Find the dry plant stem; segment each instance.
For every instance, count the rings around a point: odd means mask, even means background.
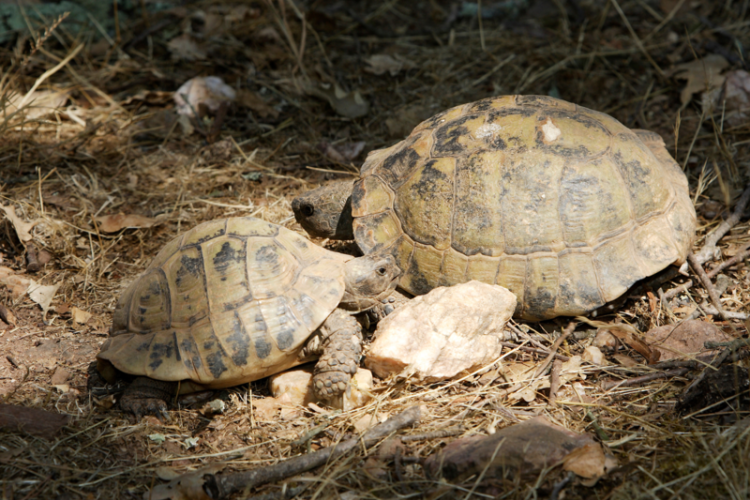
[[[720,239],[738,223],[750,199],[750,186],[748,186],[742,194],[736,204],[732,215],[724,221],[713,231],[707,236],[703,247],[695,256],[696,260],[701,264],[705,263],[712,258],[716,250],[716,245]]]
[[[526,352],[543,355],[549,355],[549,351],[546,349],[539,349],[531,347],[520,345],[515,344],[510,342],[501,342],[501,345],[508,348],[520,350]],[[564,362],[569,360],[570,358],[566,356],[561,354],[555,353],[555,358]]]
[[[447,429],[421,434],[403,436],[400,438],[402,442],[418,441],[436,439],[455,436],[460,435],[467,430],[462,426],[457,427],[452,429]]]
[[[561,383],[560,375],[562,370],[562,362],[559,360],[554,360],[550,378],[550,386],[549,405],[556,405],[556,394],[560,387]]]
[[[671,289],[664,293],[662,299],[664,300],[668,300],[680,294],[685,292],[693,286],[692,280],[688,280],[687,282],[672,289]]]
[[[669,378],[686,374],[692,369],[689,368],[675,368],[675,369],[658,372],[623,380],[611,381],[606,381],[601,384],[601,388],[604,390],[609,390],[615,388],[626,387],[643,384],[655,380],[665,378]]]
[[[692,360],[672,360],[652,365],[653,368],[659,368],[665,370],[654,373],[651,373],[630,379],[611,381],[605,381],[600,385],[603,390],[637,385],[659,379],[680,376],[696,368],[704,368],[708,365],[716,368],[726,361],[729,355],[735,350],[749,343],[745,338],[730,344],[730,348],[725,351],[718,357],[714,354],[699,356]],[[750,351],[740,351],[735,354],[730,361],[734,362],[750,357]],[[715,348],[720,346],[713,343],[706,343],[705,348]]]
[[[711,279],[717,275],[723,270],[727,268],[735,265],[741,262],[750,255],[750,244],[748,244],[734,256],[728,260],[720,264],[706,274]]]
[[[532,377],[533,380],[545,373],[549,365],[555,357],[557,350],[563,342],[573,331],[578,323],[574,322],[570,322],[562,334],[551,347],[548,356],[539,366]],[[522,382],[514,385],[497,393],[497,398],[503,398],[510,394],[519,390],[526,386],[526,382]]]
[[[338,444],[334,446],[296,457],[274,465],[250,471],[220,475],[207,474],[204,478],[204,490],[210,498],[215,500],[227,498],[233,494],[265,484],[290,477],[323,465],[330,460],[341,456],[360,445],[371,446],[391,434],[403,428],[417,423],[420,418],[420,411],[418,406],[413,406],[371,429],[363,435]]]
[[[709,296],[715,307],[722,319],[727,320],[728,318],[721,305],[719,296],[709,277],[707,275],[701,264],[693,253],[691,251],[688,255],[688,259],[691,265],[709,294]]]
[[[61,62],[51,69],[42,74],[36,81],[17,106],[18,109],[22,108],[27,104],[28,104],[33,94],[39,86],[51,76],[60,70],[84,48],[85,44],[80,44],[69,53]]]

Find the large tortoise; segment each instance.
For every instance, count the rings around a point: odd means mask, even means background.
[[[137,376],[120,400],[121,408],[138,416],[143,413],[165,413],[169,399],[177,394],[208,388],[223,388],[252,381],[277,373],[322,354],[315,368],[314,388],[321,397],[330,398],[343,392],[350,377],[356,370],[361,351],[361,329],[350,312],[364,310],[379,303],[393,291],[400,272],[391,255],[354,258],[324,249],[290,230],[255,218],[248,217],[216,220],[201,224],[167,244],[156,256],[144,273],[131,284],[119,299],[114,314],[110,337],[97,356],[99,372],[110,381],[117,371]]]
[[[456,284],[474,279],[507,287],[518,296],[517,316],[531,320],[586,313],[620,296],[636,281],[656,273],[671,264],[684,262],[694,237],[696,220],[685,175],[668,153],[661,138],[652,132],[628,129],[613,117],[557,99],[538,96],[503,96],[455,107],[420,123],[406,139],[391,147],[369,153],[358,180],[333,183],[295,199],[292,206],[298,222],[313,236],[355,240],[365,255],[393,255],[404,273],[398,286],[413,294],[423,294],[437,286]]]

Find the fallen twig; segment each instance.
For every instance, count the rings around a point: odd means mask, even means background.
[[[455,436],[463,433],[467,430],[463,426],[459,426],[454,428],[440,430],[427,433],[413,435],[403,436],[399,439],[403,442],[426,440],[442,438]]]
[[[561,385],[561,381],[560,376],[562,369],[562,362],[559,360],[554,360],[550,378],[550,386],[549,405],[555,405],[556,401],[556,394],[559,389]]]
[[[718,313],[724,320],[728,319],[726,312],[722,308],[719,296],[716,289],[695,255],[691,251],[688,255],[688,260],[707,291],[712,302]]]
[[[688,280],[687,282],[665,292],[661,298],[664,300],[668,300],[680,294],[685,292],[692,287],[693,283],[692,280]]]
[[[531,347],[520,345],[515,344],[510,342],[501,342],[501,346],[507,347],[511,349],[517,349],[526,352],[543,355],[549,355],[550,353],[548,349],[539,349]],[[569,360],[569,357],[561,354],[555,353],[555,359],[558,359],[564,362]]]
[[[742,194],[735,206],[733,213],[706,237],[703,248],[695,255],[696,261],[702,264],[712,259],[716,251],[716,245],[720,239],[738,223],[750,199],[750,186],[748,186]]]
[[[613,381],[608,381],[602,382],[601,387],[604,390],[608,390],[621,387],[625,387],[642,384],[663,378],[669,378],[683,375],[692,370],[689,368],[676,368],[674,369],[652,373],[633,378]]]
[[[601,382],[600,387],[604,390],[637,385],[663,378],[669,378],[683,375],[693,369],[710,367],[716,368],[725,362],[734,351],[735,354],[730,361],[734,362],[743,359],[750,357],[750,351],[735,352],[739,348],[750,344],[750,339],[741,339],[730,343],[707,342],[704,346],[708,349],[714,349],[728,345],[730,347],[719,354],[714,353],[700,356],[690,360],[671,360],[654,365],[649,368],[657,368],[663,370],[628,379],[616,380]]]
[[[743,260],[750,255],[750,244],[746,244],[744,248],[738,252],[735,256],[717,266],[709,272],[707,274],[709,278],[713,278],[717,275],[723,270],[739,263]]]
[[[219,475],[211,474],[205,475],[203,489],[210,498],[215,500],[226,498],[235,493],[253,488],[263,484],[281,480],[315,468],[350,451],[359,445],[370,446],[402,428],[417,423],[420,418],[420,411],[418,406],[413,406],[376,426],[360,437],[356,437],[331,447],[303,455],[266,467],[249,471]]]

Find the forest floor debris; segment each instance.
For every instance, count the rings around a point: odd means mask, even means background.
[[[255,474],[351,442],[352,448],[316,469],[255,489],[256,498],[395,498],[483,498],[501,490],[508,498],[553,497],[743,498],[748,495],[746,377],[750,354],[746,344],[690,346],[685,359],[657,360],[665,346],[643,334],[694,320],[714,325],[720,340],[747,337],[750,296],[748,200],[750,178],[746,48],[750,43],[746,1],[650,1],[343,2],[263,1],[249,4],[203,0],[186,6],[165,2],[161,11],[130,9],[121,1],[117,15],[97,24],[78,7],[66,18],[49,3],[0,5],[1,22],[11,27],[0,39],[0,403],[14,411],[42,411],[66,423],[41,438],[30,428],[0,429],[0,491],[4,498],[143,498],[187,473]],[[693,267],[644,284],[587,320],[507,324],[511,338],[502,342],[505,363],[526,366],[510,374],[499,364],[483,367],[456,379],[429,384],[408,378],[385,382],[375,378],[365,406],[341,412],[315,403],[284,405],[271,397],[268,380],[232,388],[175,411],[171,424],[150,417],[132,424],[113,406],[118,393],[91,395],[86,388],[87,367],[106,338],[116,298],[167,241],[205,220],[248,214],[301,231],[292,216],[290,201],[302,191],[356,173],[367,152],[398,142],[421,120],[452,106],[490,96],[514,93],[550,95],[610,114],[629,127],[657,131],[687,175],[700,222]],[[427,476],[422,465],[458,439],[486,439],[540,416],[578,435],[589,434],[620,463],[593,484],[565,472],[590,463],[588,452],[526,480],[476,470],[474,475],[448,484]],[[207,112],[176,113],[174,92],[195,77],[216,77],[236,93]],[[419,423],[362,446],[362,438],[413,405],[421,405]],[[351,253],[346,244],[317,241]]]

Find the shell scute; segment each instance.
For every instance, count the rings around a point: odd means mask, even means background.
[[[344,293],[344,264],[348,259],[310,243],[304,238],[284,228],[252,218],[233,218],[202,224],[167,245],[169,252],[160,252],[161,264],[157,267],[152,266],[131,285],[120,298],[115,312],[112,333],[97,357],[111,362],[116,368],[126,373],[170,381],[190,381],[207,388],[221,388],[256,380],[298,364],[301,358],[296,354],[311,334],[337,306]]]

